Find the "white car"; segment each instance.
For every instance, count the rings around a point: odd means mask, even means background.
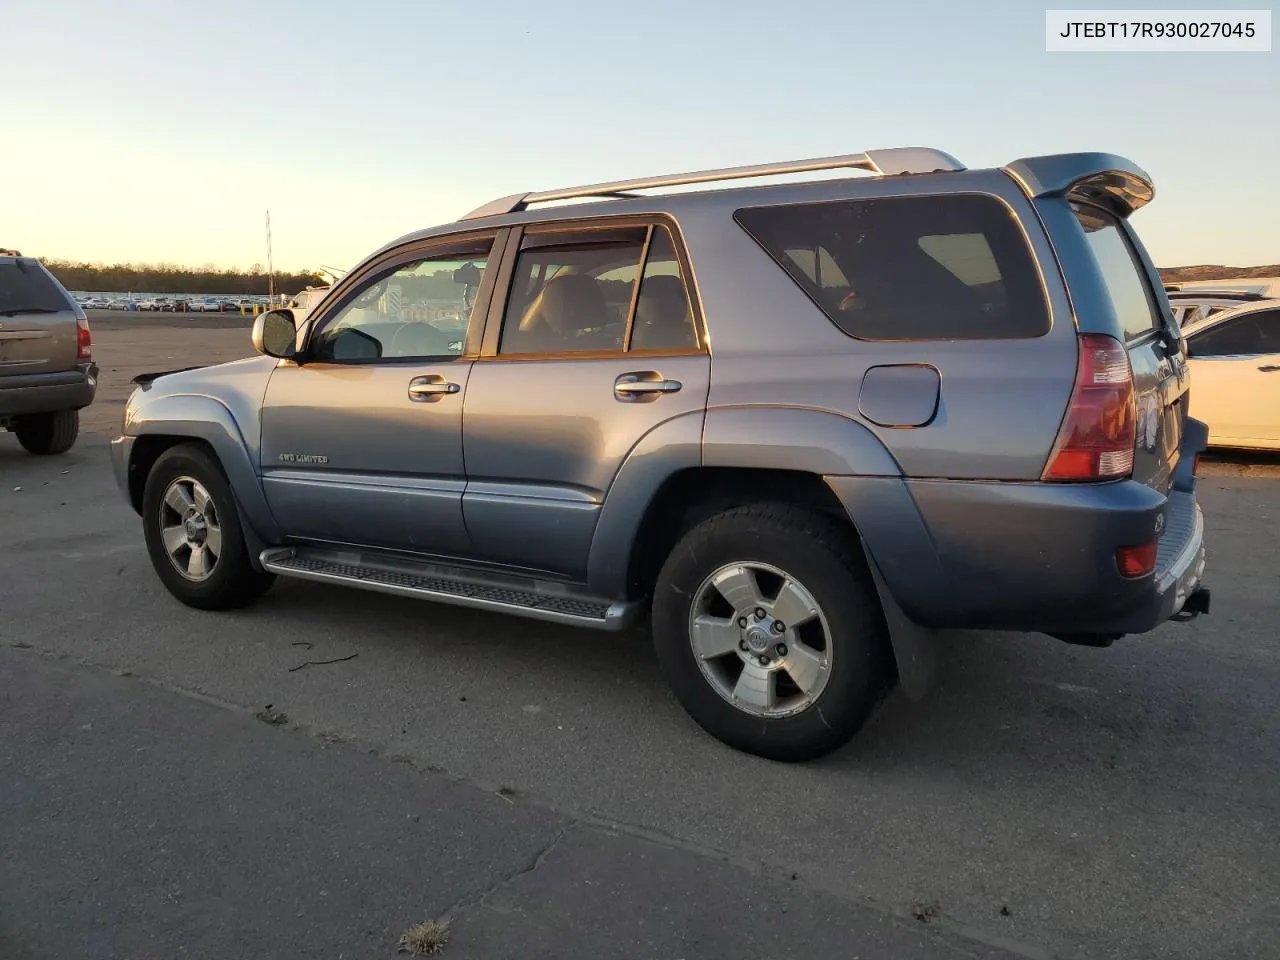
[[[188,305],[188,312],[220,312],[220,299],[210,297],[191,300]]]
[[[1210,446],[1244,449],[1280,449],[1280,299],[1271,299],[1229,309],[1184,327],[1191,378],[1189,414],[1208,425]]]

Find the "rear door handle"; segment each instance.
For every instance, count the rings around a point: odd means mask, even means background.
[[[660,394],[677,392],[683,387],[680,381],[664,379],[657,371],[643,371],[643,372],[623,374],[616,378],[614,388],[615,397],[625,401],[631,401],[655,399]]]
[[[427,375],[413,378],[409,383],[408,394],[410,400],[417,402],[432,402],[438,400],[441,396],[458,393],[460,388],[457,383],[449,382],[439,375]]]
[[[1258,370],[1262,372],[1275,372],[1280,371],[1280,365],[1263,365],[1258,367]]]

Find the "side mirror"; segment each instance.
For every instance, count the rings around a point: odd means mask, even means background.
[[[261,313],[255,320],[251,336],[254,349],[263,354],[280,359],[293,359],[296,353],[297,327],[292,309],[282,308]]]

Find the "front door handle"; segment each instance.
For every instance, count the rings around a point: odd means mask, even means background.
[[[458,393],[460,389],[459,384],[447,381],[441,375],[427,375],[413,378],[409,383],[408,394],[410,400],[417,402],[432,402],[438,400],[441,396]]]
[[[1275,372],[1280,371],[1280,365],[1263,365],[1258,367],[1258,370],[1262,372]]]
[[[678,392],[682,387],[681,381],[665,379],[657,371],[643,371],[645,372],[623,374],[616,378],[614,388],[615,397],[625,401],[652,400],[661,394]]]

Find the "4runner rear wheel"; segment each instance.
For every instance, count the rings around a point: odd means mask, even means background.
[[[142,503],[144,537],[154,569],[170,593],[184,604],[198,609],[217,610],[244,606],[259,597],[272,584],[274,577],[252,566],[229,483],[216,459],[199,445],[185,444],[168,449],[157,459],[147,478]]]
[[[893,661],[882,612],[865,560],[850,532],[817,512],[789,505],[760,504],[727,510],[698,524],[680,540],[663,566],[654,590],[653,631],[659,663],[682,705],[705,730],[733,748],[775,760],[800,761],[823,755],[846,743],[863,724],[889,687]]]
[[[38,455],[54,455],[66,452],[72,448],[78,436],[79,422],[79,410],[66,410],[50,413],[27,415],[16,418],[12,428],[19,442],[28,452]]]

